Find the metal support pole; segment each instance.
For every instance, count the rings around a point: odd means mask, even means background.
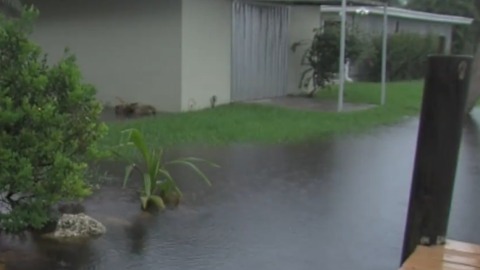
[[[466,116],[465,109],[472,61],[472,57],[464,56],[430,56],[428,60],[428,68],[425,82],[416,153],[404,239],[401,264],[405,262],[419,244],[426,245],[443,245],[445,242],[455,178],[462,132],[463,122]]]
[[[381,105],[385,105],[386,101],[386,78],[387,52],[387,48],[388,26],[388,2],[389,1],[385,0],[383,12],[384,12],[383,21],[383,31],[382,52],[382,57],[381,86]]]
[[[345,46],[346,40],[345,42],[346,36],[346,9],[347,5],[346,4],[347,0],[342,0],[341,19],[341,29],[340,46],[339,69],[339,82],[338,105],[338,112],[341,112],[343,109],[343,102],[345,82]]]

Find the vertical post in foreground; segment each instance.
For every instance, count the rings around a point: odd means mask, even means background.
[[[458,158],[466,103],[472,58],[467,56],[430,56],[428,60],[428,68],[424,87],[424,91],[413,176],[410,194],[409,206],[404,238],[401,265],[413,253],[417,245],[443,245],[445,241]]]
[[[338,107],[337,109],[340,113],[343,109],[344,88],[345,78],[345,54],[346,32],[346,10],[347,6],[346,4],[347,0],[342,0],[341,19],[341,28],[340,45],[339,68],[339,84],[338,103]]]
[[[388,25],[388,1],[385,1],[383,11],[384,12],[383,17],[383,21],[382,54],[382,60],[381,81],[382,79],[381,86],[381,105],[385,105],[386,101],[386,78],[387,74],[386,73],[387,57]]]

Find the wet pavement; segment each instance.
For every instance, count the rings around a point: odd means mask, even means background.
[[[28,236],[22,241],[0,236],[0,261],[9,261],[8,269],[54,270],[59,269],[209,269],[242,270],[246,269],[279,270],[285,269],[308,270],[314,269],[335,270],[353,269],[378,270],[398,270],[415,149],[418,121],[413,119],[398,125],[376,129],[369,132],[311,144],[264,146],[242,144],[216,148],[188,147],[174,151],[173,156],[201,156],[221,164],[221,169],[206,169],[213,181],[213,187],[206,187],[189,172],[181,170],[174,171],[185,193],[185,200],[179,208],[154,216],[141,213],[135,191],[118,189],[119,184],[106,187],[85,202],[87,213],[100,220],[107,226],[108,232],[101,238],[90,243],[61,245],[40,240]],[[480,243],[480,200],[478,196],[480,192],[480,110],[466,123],[458,170],[449,233],[451,239]],[[124,171],[121,166],[105,164],[112,174],[120,176]]]

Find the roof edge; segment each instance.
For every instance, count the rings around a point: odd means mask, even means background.
[[[311,6],[328,5],[341,5],[341,0],[243,0],[246,1],[251,1],[256,2],[267,3],[289,5],[307,5]],[[379,0],[347,0],[347,5],[350,6],[383,6],[384,4],[383,3],[378,1]]]
[[[460,16],[448,15],[433,13],[412,10],[392,7],[388,7],[387,10],[388,15],[394,17],[413,19],[434,22],[469,25],[475,20],[472,18],[464,17]],[[324,5],[320,7],[321,12],[330,13],[337,12],[341,12],[341,7],[337,6]],[[378,15],[384,15],[383,7],[365,7],[371,13]],[[349,6],[347,9],[347,13],[351,13],[355,12],[359,7],[353,7]]]

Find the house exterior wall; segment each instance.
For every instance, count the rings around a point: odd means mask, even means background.
[[[61,1],[51,0],[28,0],[28,4],[34,4],[41,12],[32,38],[39,43],[49,55],[52,61],[58,60],[62,54],[64,47],[68,46],[75,55],[86,81],[97,86],[99,100],[115,104],[117,96],[128,102],[139,102],[151,104],[163,111],[180,111],[181,83],[181,1],[175,0],[113,0],[65,0]]]
[[[320,27],[320,14],[318,6],[291,6],[289,38],[289,47],[296,42],[304,40],[310,40],[313,38],[314,34],[313,30]],[[300,87],[298,87],[301,75],[305,67],[301,65],[301,59],[305,50],[309,45],[297,48],[295,52],[289,49],[289,57],[288,61],[289,65],[288,86],[288,92],[298,92]]]
[[[426,35],[430,33],[439,36],[445,37],[445,52],[450,52],[451,44],[452,25],[447,23],[442,23],[428,22],[417,20],[412,20],[401,18],[390,17],[388,21],[388,32],[391,34],[398,32],[403,32],[416,33]],[[374,15],[370,16],[362,16],[349,14],[349,24],[353,24],[359,28],[364,32],[381,34],[383,30],[383,16]]]
[[[182,86],[181,107],[182,111],[189,110],[193,110],[205,108],[210,106],[210,100],[212,96],[216,96],[217,104],[230,103],[231,85],[231,76],[232,4],[232,0],[182,0],[182,67],[181,71],[182,75]]]

